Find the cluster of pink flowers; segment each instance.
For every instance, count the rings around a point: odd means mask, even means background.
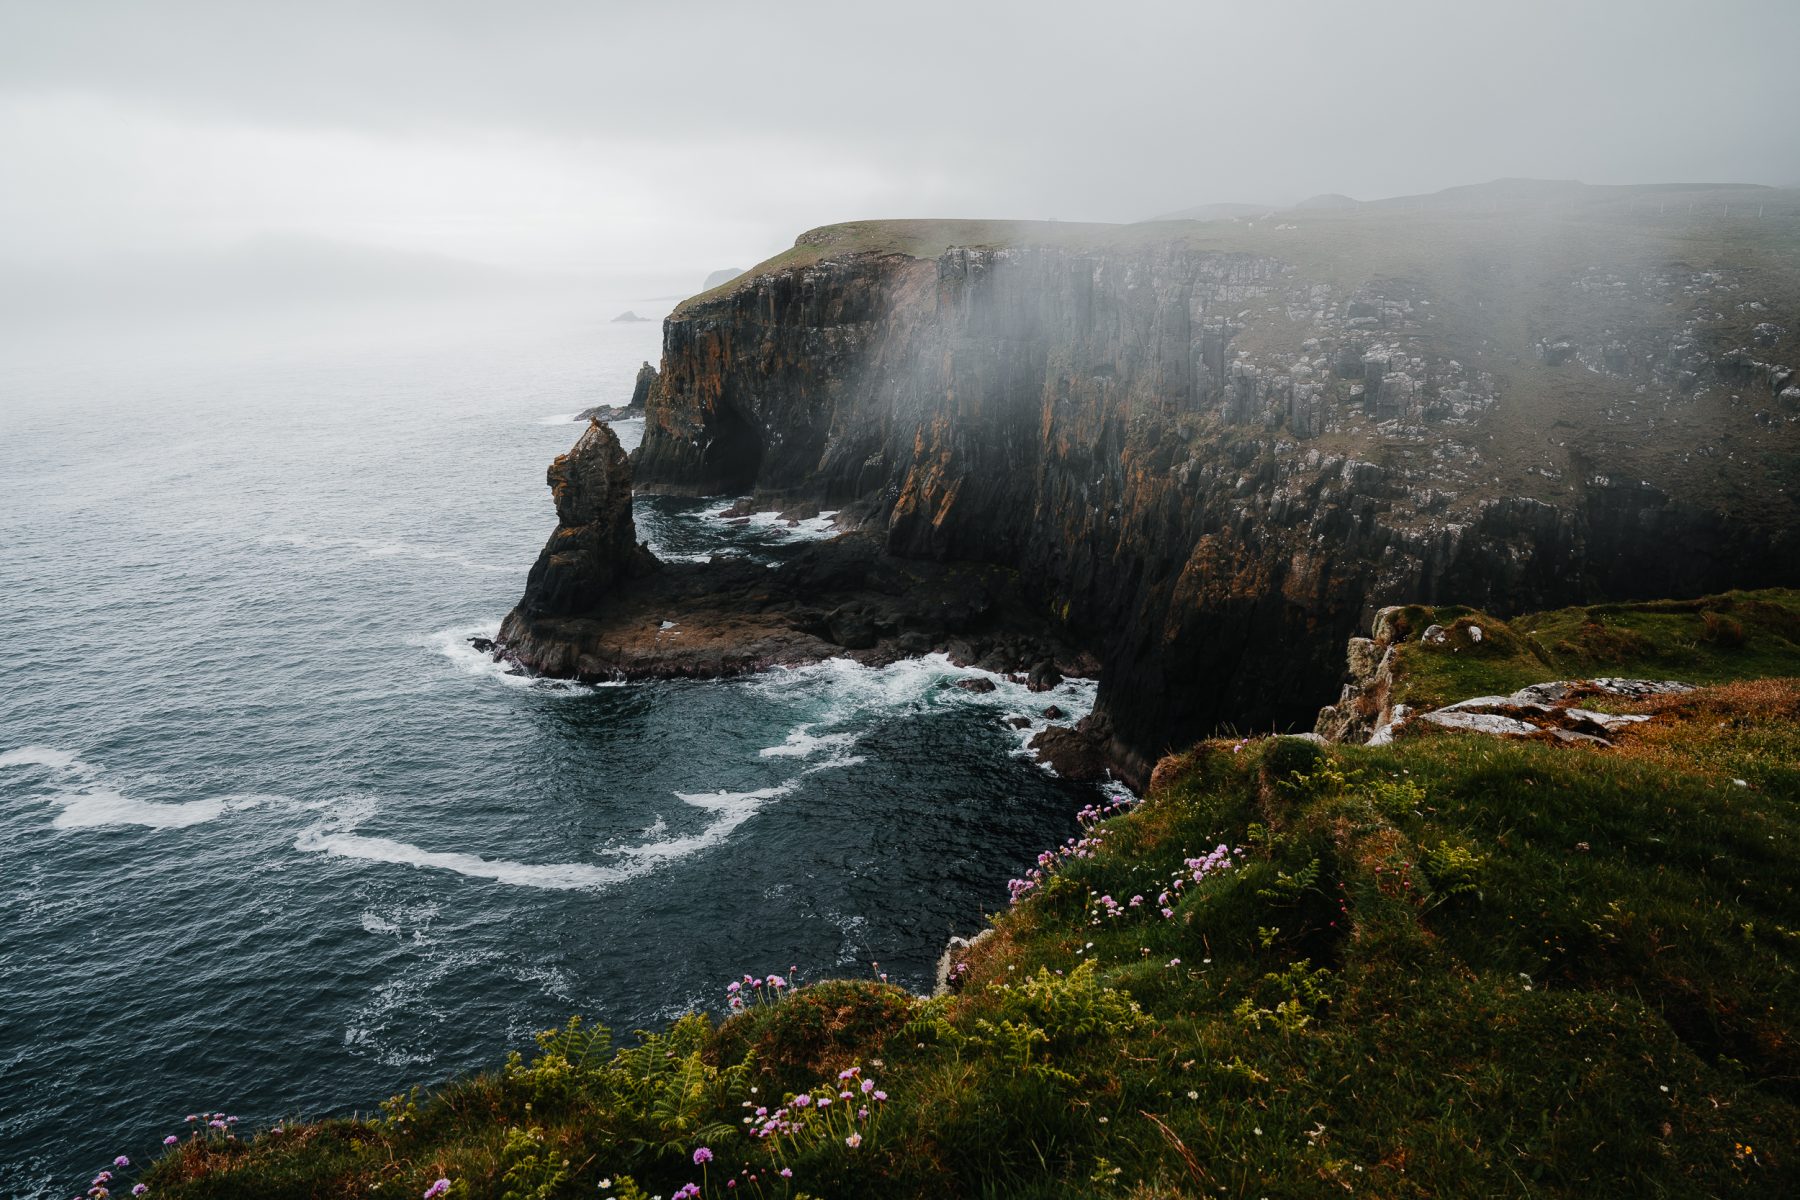
[[[450,1190],[451,1182],[448,1178],[439,1178],[426,1189],[423,1194],[423,1200],[437,1200]]]
[[[746,973],[740,980],[729,983],[725,989],[729,1007],[734,1013],[742,1011],[752,1004],[774,1003],[797,986],[797,966],[790,966],[787,976],[771,974],[761,978]]]
[[[1136,804],[1136,798],[1127,795],[1116,798],[1102,805],[1088,804],[1076,814],[1078,822],[1085,830],[1081,837],[1068,839],[1063,845],[1043,852],[1036,858],[1037,865],[1028,871],[1024,877],[1010,880],[1008,886],[1011,903],[1016,904],[1039,887],[1063,864],[1072,860],[1093,858],[1103,844],[1105,830],[1094,827],[1104,820]]]
[[[851,1149],[859,1148],[874,1131],[889,1095],[872,1078],[866,1077],[859,1065],[840,1072],[836,1081],[793,1096],[771,1111],[767,1106],[755,1106],[752,1114],[743,1119],[751,1136],[769,1143],[779,1160],[785,1150],[830,1139],[840,1140]],[[754,1102],[746,1101],[744,1107],[752,1107]]]
[[[190,1125],[198,1127],[202,1125],[207,1129],[233,1136],[232,1129],[239,1121],[238,1116],[229,1116],[222,1112],[203,1112],[195,1114],[188,1114],[184,1120]],[[170,1144],[167,1138],[164,1144]]]
[[[1162,918],[1169,919],[1174,915],[1173,905],[1178,901],[1181,892],[1189,883],[1198,884],[1213,875],[1234,868],[1247,852],[1241,847],[1233,848],[1221,843],[1205,855],[1184,860],[1183,868],[1172,875],[1170,886],[1159,894],[1157,901]]]
[[[1099,925],[1102,919],[1116,919],[1129,915],[1132,910],[1142,907],[1146,898],[1140,894],[1134,895],[1126,902],[1122,904],[1116,900],[1109,894],[1101,895],[1094,903],[1099,910],[1091,919],[1090,924]]]
[[[111,1169],[102,1169],[94,1177],[85,1196],[90,1200],[107,1200],[112,1195],[111,1186],[116,1180]],[[130,1166],[130,1159],[124,1155],[119,1155],[112,1161],[112,1167],[122,1169]],[[144,1196],[149,1190],[146,1185],[140,1183],[133,1186],[130,1192],[131,1196]]]

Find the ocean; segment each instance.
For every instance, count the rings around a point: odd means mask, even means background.
[[[556,296],[497,304],[420,305],[333,315],[245,313],[119,332],[8,333],[0,344],[0,595],[7,627],[0,690],[0,1194],[66,1197],[118,1153],[146,1159],[189,1111],[226,1110],[250,1124],[371,1109],[390,1093],[493,1065],[576,1013],[625,1035],[693,1009],[724,1010],[724,984],[746,972],[871,977],[925,990],[947,937],[976,930],[1039,851],[1066,838],[1095,790],[1058,780],[1029,759],[1007,717],[1089,709],[1094,685],[1076,680],[1039,696],[1003,679],[986,695],[953,686],[976,672],[934,657],[871,670],[842,660],[742,679],[587,686],[508,675],[467,643],[496,629],[555,522],[543,469],[580,434],[572,412],[626,399],[639,363],[659,357],[660,323],[610,323],[620,309],[662,314],[668,302]],[[638,499],[639,535],[669,557],[739,552],[773,563],[828,529],[716,520],[726,499]],[[617,427],[630,448],[642,425]]]

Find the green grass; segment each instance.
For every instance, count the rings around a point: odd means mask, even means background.
[[[249,1141],[194,1142],[163,1158],[147,1177],[159,1196],[416,1196],[442,1176],[455,1196],[665,1196],[702,1177],[691,1151],[709,1146],[705,1195],[1110,1197],[1239,1196],[1773,1196],[1800,1190],[1800,897],[1792,864],[1800,843],[1800,679],[1736,683],[1646,705],[1658,716],[1609,751],[1434,733],[1381,748],[1320,748],[1297,739],[1207,743],[1164,763],[1144,803],[1099,825],[1094,856],[1071,859],[1010,911],[968,956],[969,978],[959,994],[926,1001],[875,981],[823,982],[719,1023],[700,1015],[619,1045],[579,1027],[546,1035],[536,1055],[431,1094],[393,1100],[380,1119],[301,1124]],[[742,1117],[854,1065],[892,1097],[858,1148],[834,1134],[797,1136],[778,1160],[742,1131]],[[1223,844],[1244,849],[1236,864],[1154,903],[1185,863]],[[1631,607],[1633,622],[1682,617],[1679,608]]]
[[[1468,608],[1408,606],[1400,620],[1407,637],[1396,646],[1394,701],[1430,708],[1481,695],[1505,695],[1532,683],[1603,676],[1677,680],[1699,685],[1738,679],[1800,675],[1800,590],[1770,589],[1752,592],[1735,592],[1693,600],[1602,604],[1531,614],[1505,622]],[[1426,645],[1419,636],[1431,624],[1443,625],[1450,637],[1440,645]],[[1472,626],[1483,631],[1479,643],[1469,634]]]

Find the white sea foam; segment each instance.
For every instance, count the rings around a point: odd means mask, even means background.
[[[355,831],[374,812],[373,803],[363,798],[342,802],[331,815],[300,832],[294,843],[296,851],[446,871],[509,885],[552,890],[599,890],[649,874],[665,865],[721,844],[767,802],[794,791],[797,779],[749,792],[675,793],[679,799],[710,814],[711,819],[699,831],[605,851],[617,863],[527,863],[457,851],[433,851],[395,838],[368,836]],[[666,827],[660,817],[651,830]]]
[[[812,757],[822,739],[846,737],[851,740],[834,744],[841,750],[854,742],[854,735],[816,732],[874,716],[920,712],[945,706],[986,710],[1007,721],[1023,718],[1023,726],[1011,730],[1017,742],[1013,754],[1030,758],[1029,741],[1049,725],[1079,720],[1092,710],[1098,682],[1084,679],[1067,679],[1049,692],[1034,693],[1023,683],[993,672],[953,664],[945,654],[937,653],[877,667],[865,666],[845,657],[794,668],[778,668],[747,683],[772,702],[792,702],[796,696],[807,696],[823,713],[796,728],[782,745],[761,750],[762,756]],[[992,692],[973,692],[953,685],[961,681],[979,678],[994,684]],[[1042,714],[1053,703],[1066,715],[1053,721]],[[814,769],[853,763],[829,760],[815,763]]]
[[[81,773],[91,773],[92,769],[80,759],[78,753],[74,751],[34,745],[0,754],[0,768],[11,767],[36,766],[45,767],[60,774]]]
[[[51,824],[59,830],[90,829],[132,825],[155,829],[177,829],[208,822],[230,811],[253,807],[268,801],[283,801],[284,797],[242,794],[172,803],[141,800],[111,787],[101,787],[95,782],[101,770],[82,760],[76,752],[41,746],[29,746],[0,755],[0,767],[42,767],[49,770],[59,787],[40,797],[59,809]]]
[[[857,739],[855,734],[846,732],[817,735],[812,734],[813,723],[801,725],[789,734],[783,744],[762,749],[759,753],[761,757],[770,758],[780,757],[809,758],[820,751],[853,745]]]
[[[764,534],[771,534],[788,541],[824,540],[835,537],[844,531],[835,526],[835,518],[840,510],[821,511],[816,517],[797,520],[784,519],[778,511],[769,510],[740,515],[728,515],[729,509],[696,510],[684,515],[725,532],[736,530],[748,530]]]
[[[624,686],[614,682],[586,683],[532,675],[512,665],[495,660],[491,654],[476,649],[469,640],[475,636],[492,639],[498,635],[499,621],[486,621],[437,630],[415,644],[429,648],[442,655],[462,671],[512,687],[526,689],[554,696],[574,696],[589,695],[594,687]]]

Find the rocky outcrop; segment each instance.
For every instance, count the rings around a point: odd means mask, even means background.
[[[641,413],[646,407],[651,393],[658,381],[658,373],[655,367],[646,361],[641,366],[634,383],[633,392],[627,407]]]
[[[1382,721],[1367,740],[1370,745],[1387,745],[1407,729],[1423,727],[1479,733],[1494,736],[1611,746],[1611,737],[1624,729],[1653,719],[1649,715],[1610,713],[1578,707],[1577,700],[1589,697],[1608,697],[1638,700],[1695,691],[1694,685],[1673,681],[1604,678],[1592,680],[1547,682],[1531,685],[1509,695],[1474,697],[1416,714],[1406,705],[1397,705],[1383,714]]]
[[[581,422],[598,421],[608,422],[642,416],[652,391],[658,380],[658,371],[649,363],[644,361],[636,377],[632,394],[627,405],[599,405],[580,412],[574,419]]]
[[[564,616],[599,608],[622,584],[653,572],[659,564],[637,540],[632,507],[632,473],[630,461],[611,428],[593,420],[571,450],[553,461],[547,472],[559,523],[528,575],[524,596],[503,627],[502,640],[518,633],[521,621]]]
[[[640,488],[687,494],[754,493],[761,507],[827,506],[899,561],[982,564],[1015,573],[1028,604],[1103,663],[1099,708],[1115,764],[1140,780],[1161,752],[1229,722],[1241,728],[1306,726],[1341,678],[1342,645],[1381,599],[1456,599],[1502,613],[1609,597],[1674,594],[1800,581],[1800,422],[1763,420],[1727,401],[1733,331],[1712,328],[1717,289],[1651,296],[1661,306],[1631,336],[1692,339],[1676,361],[1697,380],[1642,372],[1625,353],[1619,373],[1584,369],[1593,312],[1603,333],[1621,291],[1582,292],[1583,263],[1524,249],[1491,221],[1436,230],[1453,247],[1422,249],[1405,217],[1357,212],[1340,242],[1309,234],[1287,251],[1265,239],[1233,250],[1216,224],[1191,238],[1162,226],[1134,228],[887,223],[814,230],[785,256],[679,308],[665,325],[664,357],[636,464]],[[1765,331],[1757,362],[1788,362],[1793,344]],[[1555,365],[1535,350],[1546,338],[1571,344]],[[1604,238],[1584,228],[1584,254],[1601,257]]]

